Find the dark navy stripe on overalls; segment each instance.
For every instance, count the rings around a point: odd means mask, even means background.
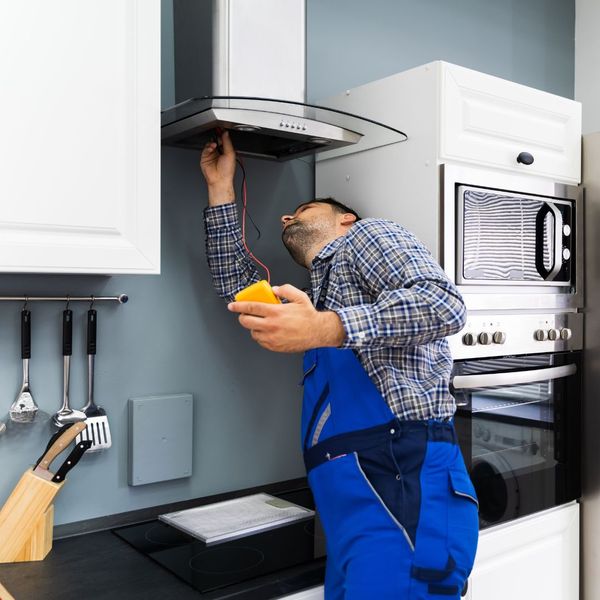
[[[473,564],[478,539],[478,512],[475,492],[465,468],[452,423],[437,421],[401,421],[396,418],[351,349],[319,348],[305,352],[303,382],[302,441],[308,478],[327,539],[326,600],[414,600],[459,597]]]

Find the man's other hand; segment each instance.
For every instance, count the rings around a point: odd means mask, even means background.
[[[277,305],[257,302],[233,302],[228,305],[228,309],[240,315],[238,319],[241,325],[250,331],[253,339],[262,346],[271,351],[292,353],[319,347],[337,347],[342,344],[345,334],[341,321],[334,311],[317,311],[306,294],[294,286],[287,284],[279,287],[273,287],[273,291],[279,298],[287,300],[287,303]]]
[[[234,184],[233,186],[236,164],[236,154],[228,132],[224,131],[219,137],[220,147],[223,153],[219,152],[218,142],[210,142],[206,144],[201,154],[200,161],[200,167],[208,186],[208,196],[209,206],[216,206],[231,203],[235,201]]]

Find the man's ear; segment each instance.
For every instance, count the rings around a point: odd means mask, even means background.
[[[344,225],[349,225],[355,222],[356,222],[356,216],[351,213],[345,213],[342,215],[342,219],[341,224]]]

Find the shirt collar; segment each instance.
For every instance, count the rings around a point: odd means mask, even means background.
[[[341,235],[326,245],[317,255],[313,260],[311,266],[311,270],[316,267],[321,263],[332,256],[341,244],[345,236]]]

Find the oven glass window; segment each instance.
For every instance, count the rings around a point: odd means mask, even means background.
[[[531,197],[462,186],[459,195],[462,211],[462,279],[465,283],[493,281],[522,282],[569,282],[573,234],[570,202]]]
[[[578,474],[579,404],[578,371],[576,362],[567,356],[548,355],[467,361],[456,363],[455,372],[466,387],[453,390],[458,407],[456,423],[462,450],[480,501],[480,519],[482,527],[519,517],[578,497]],[[471,381],[469,376],[489,375],[490,386],[483,378]]]

